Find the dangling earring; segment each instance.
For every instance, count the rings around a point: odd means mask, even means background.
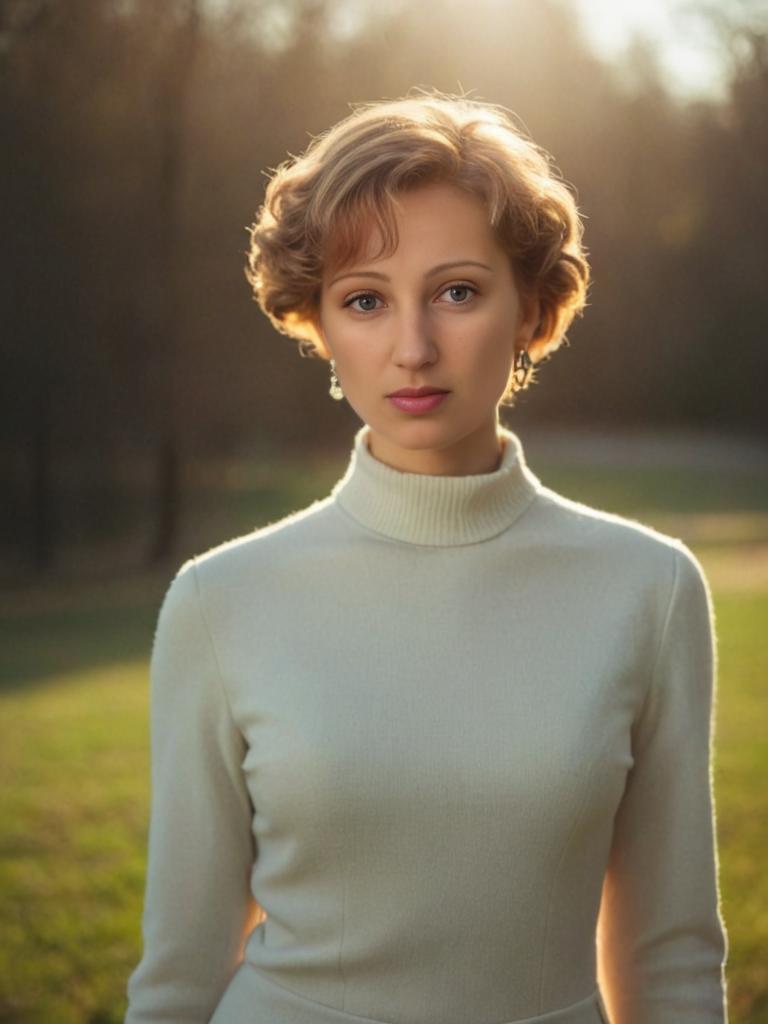
[[[513,380],[517,390],[524,389],[527,385],[532,371],[533,363],[527,349],[523,348],[516,352],[513,368]]]
[[[335,362],[332,358],[330,361],[331,375],[331,381],[329,391],[329,393],[334,400],[341,400],[344,398],[344,394],[336,375],[335,366]]]

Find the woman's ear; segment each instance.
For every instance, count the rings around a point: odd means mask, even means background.
[[[332,353],[328,344],[319,309],[312,314],[308,324],[312,338],[312,342],[323,358],[332,359]]]
[[[521,311],[518,336],[527,346],[537,334],[542,322],[541,302],[537,294],[530,294],[522,297],[521,302]]]

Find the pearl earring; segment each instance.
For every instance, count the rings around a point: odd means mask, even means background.
[[[329,393],[334,400],[343,400],[344,394],[336,375],[335,362],[332,358],[330,361],[331,375],[331,380],[329,389]]]

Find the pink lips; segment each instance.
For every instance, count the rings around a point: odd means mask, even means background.
[[[435,408],[448,396],[449,392],[434,393],[418,396],[396,395],[388,395],[389,400],[398,408],[404,411],[417,414],[428,412]]]

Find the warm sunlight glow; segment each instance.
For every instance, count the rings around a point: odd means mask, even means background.
[[[717,96],[723,88],[723,74],[722,59],[715,40],[711,38],[704,22],[685,13],[669,0],[645,0],[641,5],[634,0],[572,0],[582,15],[586,33],[598,51],[611,59],[619,58],[633,36],[639,33],[657,47],[657,58],[666,83],[673,91],[686,95]]]

